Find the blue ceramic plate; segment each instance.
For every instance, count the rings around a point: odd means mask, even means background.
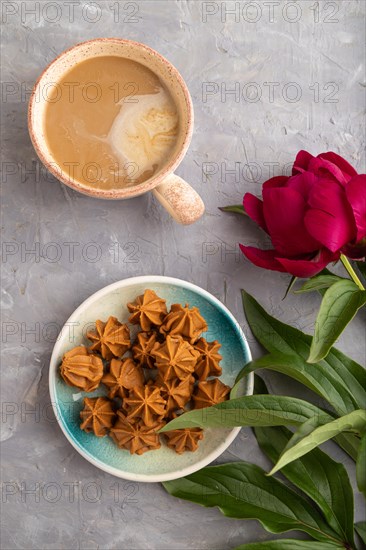
[[[85,335],[97,319],[105,320],[111,315],[115,316],[122,322],[127,322],[129,314],[126,304],[131,302],[147,288],[152,289],[160,296],[167,300],[168,308],[172,303],[188,304],[199,308],[209,327],[208,332],[204,336],[210,341],[217,339],[222,345],[220,352],[223,357],[221,364],[223,371],[221,381],[232,386],[239,371],[251,358],[249,348],[244,335],[237,321],[222,303],[206,291],[190,283],[177,279],[159,276],[143,276],[120,281],[110,285],[95,293],[77,308],[63,327],[51,357],[49,379],[51,399],[59,425],[69,441],[82,456],[99,468],[113,475],[130,480],[146,482],[157,482],[175,479],[193,473],[215,460],[231,443],[237,435],[240,429],[207,429],[197,451],[193,453],[187,452],[179,455],[163,444],[159,450],[148,452],[140,456],[130,455],[128,451],[119,449],[110,437],[98,438],[81,430],[79,426],[79,417],[84,395],[95,396],[105,394],[103,390],[98,389],[92,394],[86,394],[66,385],[59,374],[59,367],[63,354],[77,345],[83,344],[88,345]],[[253,390],[253,376],[248,376],[243,393],[249,395]]]

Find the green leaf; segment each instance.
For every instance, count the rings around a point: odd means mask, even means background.
[[[366,498],[366,434],[364,434],[362,438],[357,459],[356,468],[356,473],[357,483],[359,491],[363,493]]]
[[[326,415],[322,416],[320,415],[316,418],[311,418],[295,432],[288,444],[281,455],[276,465],[271,471],[269,475],[273,474],[291,462],[297,459],[323,443],[344,431],[352,431],[358,433],[362,433],[366,428],[366,410],[357,410],[330,422],[326,420]]]
[[[342,432],[333,438],[338,444],[342,448],[356,461],[359,452],[360,438],[356,435],[349,432]],[[292,440],[293,445],[301,439],[311,433],[314,429],[327,423],[331,420],[327,414],[324,414],[317,417],[310,418],[301,425],[294,434]]]
[[[229,395],[229,399],[232,399],[246,395],[251,392],[252,381],[251,378],[246,378],[245,380],[244,376],[241,381],[240,381],[234,386],[232,388]],[[254,386],[255,384],[256,376],[254,376]],[[235,391],[233,391],[234,389],[235,387]],[[255,393],[259,393],[261,392],[257,392]]]
[[[311,417],[324,415],[324,411],[312,404],[297,398],[271,395],[251,395],[229,400],[213,406],[201,409],[191,410],[172,420],[161,429],[160,433],[175,429],[190,427],[214,427],[262,426],[293,425],[298,426]],[[329,414],[329,420],[333,419]]]
[[[314,550],[315,548],[314,541],[310,541],[291,539],[278,539],[271,541],[266,541],[255,543],[248,543],[235,548],[234,550]],[[316,542],[316,550],[344,550],[344,546],[335,542],[322,542],[324,543]]]
[[[357,267],[365,277],[366,279],[366,261],[362,261],[361,260],[357,261],[351,261],[352,266],[353,265],[355,264]]]
[[[284,467],[281,472],[288,480],[300,489],[318,505],[332,529],[345,541],[353,545],[353,513],[354,507],[353,492],[346,469],[342,464],[336,462],[319,449],[315,449],[306,455]],[[276,463],[282,451],[286,447],[293,433],[284,427],[270,427],[268,428],[255,428],[254,431],[259,445],[262,451],[272,462]]]
[[[355,529],[357,533],[361,539],[364,543],[366,546],[366,521],[362,521],[355,523]]]
[[[223,207],[219,207],[219,211],[220,210],[224,212],[236,213],[248,216],[247,215],[244,209],[242,204],[240,205],[232,205]]]
[[[340,376],[344,376],[347,381],[347,384],[355,399],[360,409],[366,407],[366,370],[360,365],[349,357],[344,354],[336,348],[332,348],[326,359],[322,360],[319,364],[328,363]]]
[[[342,464],[336,462],[319,449],[315,449],[306,455],[284,467],[281,472],[288,480],[300,489],[318,505],[330,525],[345,541],[354,544],[353,514],[354,510],[353,492],[346,469]],[[258,444],[262,451],[272,462],[276,463],[281,453],[288,443],[293,434],[285,427],[256,427],[254,431]],[[254,375],[254,393],[267,394],[268,392],[265,382],[258,375]],[[356,461],[357,449],[353,454]]]
[[[364,261],[351,261],[351,266],[355,269],[356,273],[359,277],[360,278],[362,283],[366,286],[366,262]]]
[[[270,352],[277,352],[284,355],[295,355],[303,360],[304,365],[310,365],[305,362],[309,354],[312,337],[295,328],[281,322],[270,316],[254,298],[243,290],[242,294],[243,304],[247,320],[256,339]],[[357,404],[357,408],[366,408],[366,371],[362,366],[335,348],[331,348],[326,358],[316,364],[324,371],[328,370],[332,372],[332,377],[336,379],[342,384],[347,380],[347,386],[351,395]],[[352,434],[340,434],[335,440],[355,461],[359,444],[359,440]],[[333,406],[332,402],[325,396],[329,403]]]
[[[261,377],[256,374],[254,376],[254,384],[253,393],[258,395],[263,394],[261,395],[269,394],[268,389],[264,381]]]
[[[350,280],[345,279],[335,283],[325,292],[316,321],[315,327],[315,331],[308,359],[308,363],[315,363],[326,357],[329,350],[348,324],[356,314],[359,309],[366,303],[366,291],[360,290],[354,282]]]
[[[319,275],[311,278],[305,282],[301,288],[295,291],[295,294],[298,294],[328,288],[335,283],[346,279],[337,276],[332,274],[325,274],[323,275]]]
[[[341,433],[333,439],[352,459],[356,462],[360,444],[360,439],[356,435],[349,433]]]
[[[293,491],[284,484],[274,478],[267,477],[262,469],[255,465],[245,462],[233,463],[207,467],[187,477],[163,483],[166,490],[174,496],[200,504],[207,507],[217,506],[226,516],[240,519],[258,519],[266,530],[275,533],[279,533],[291,530],[300,530],[304,531],[317,540],[322,541],[330,540],[340,542],[336,533],[327,525],[318,511],[310,506],[306,499]]]
[[[358,404],[348,386],[346,380],[341,380],[337,374],[325,364],[309,364],[305,362],[303,358],[298,355],[286,355],[274,352],[249,363],[242,369],[237,378],[237,384],[240,384],[240,380],[251,372],[255,372],[262,369],[267,369],[282,373],[296,380],[329,402],[337,413],[341,415],[345,414],[359,408]],[[236,383],[232,390],[233,395],[237,394]]]
[[[292,276],[292,277],[287,288],[284,296],[283,299],[284,301],[287,298],[288,294],[291,290],[295,284],[298,278],[296,276]]]
[[[295,328],[280,322],[268,314],[258,303],[253,297],[244,291],[242,291],[243,304],[247,320],[254,335],[259,342],[271,353],[279,353],[283,355],[295,355],[302,359],[305,365],[309,354],[312,337]],[[335,348],[332,347],[326,358],[317,364],[323,369],[323,373],[327,369],[332,371],[332,377],[344,386],[345,379],[350,393],[351,394],[358,408],[366,408],[366,372],[364,368],[356,362]],[[332,406],[332,402],[328,400]]]

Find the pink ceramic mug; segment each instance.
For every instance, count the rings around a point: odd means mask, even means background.
[[[46,68],[36,83],[29,102],[28,123],[31,140],[38,155],[48,170],[63,183],[80,192],[97,198],[108,199],[127,199],[151,191],[177,222],[184,224],[191,224],[200,218],[204,211],[204,205],[199,195],[188,183],[174,173],[187,152],[193,132],[193,110],[192,101],[187,86],[176,68],[158,53],[144,44],[117,38],[101,38],[79,44],[64,52]],[[169,91],[177,107],[179,118],[179,130],[173,152],[168,161],[149,179],[137,185],[115,189],[101,189],[89,187],[74,179],[59,166],[50,152],[45,135],[44,122],[48,98],[42,91],[60,81],[67,72],[80,62],[98,56],[118,56],[135,61],[146,66],[156,74]]]

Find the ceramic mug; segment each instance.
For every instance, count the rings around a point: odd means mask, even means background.
[[[191,140],[193,129],[193,110],[192,101],[187,87],[182,77],[175,67],[154,50],[144,44],[117,38],[100,38],[81,43],[65,51],[46,68],[36,83],[31,95],[28,112],[28,124],[30,136],[35,149],[42,162],[51,173],[63,183],[75,190],[93,197],[105,199],[127,199],[151,191],[177,222],[184,224],[190,224],[198,220],[204,212],[203,201],[194,189],[174,172],[184,158]],[[89,187],[74,179],[60,167],[52,156],[47,144],[44,127],[44,120],[48,99],[46,90],[56,85],[71,68],[83,61],[98,56],[117,56],[132,60],[146,66],[156,74],[169,91],[177,107],[180,124],[175,148],[167,163],[149,179],[137,185],[118,189],[96,189]]]

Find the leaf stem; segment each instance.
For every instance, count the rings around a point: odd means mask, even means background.
[[[350,262],[347,257],[342,254],[341,254],[340,258],[343,265],[354,282],[360,289],[361,290],[365,290],[365,289],[362,283],[353,268]]]

